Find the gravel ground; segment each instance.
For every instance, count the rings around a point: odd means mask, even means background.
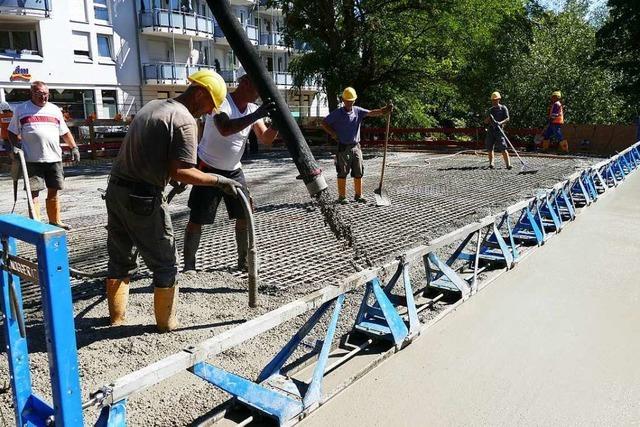
[[[101,280],[73,280],[74,310],[83,396],[114,379],[267,312],[328,284],[334,284],[368,263],[379,264],[410,248],[505,207],[553,184],[573,172],[598,160],[533,158],[525,160],[540,171],[534,174],[520,174],[517,167],[508,172],[498,161],[498,170],[488,170],[485,158],[466,155],[444,158],[423,153],[390,153],[385,185],[394,205],[383,208],[376,207],[372,194],[379,178],[380,158],[374,153],[367,153],[365,192],[371,198],[366,205],[352,203],[339,209],[356,238],[356,246],[366,254],[355,257],[356,251],[336,239],[324,222],[321,212],[308,196],[291,161],[281,153],[267,153],[245,163],[246,175],[258,208],[256,216],[258,248],[262,266],[259,309],[248,309],[245,276],[233,270],[235,251],[232,227],[222,208],[214,225],[206,229],[198,263],[201,270],[197,275],[181,275],[179,313],[181,328],[175,332],[161,335],[155,334],[150,279],[144,267],[132,283],[127,326],[108,327],[106,303]],[[67,189],[62,193],[63,219],[75,227],[69,236],[70,262],[75,267],[90,271],[103,270],[106,260],[104,245],[106,214],[97,188],[105,188],[109,166],[101,162],[67,169]],[[127,406],[129,424],[139,426],[188,425],[226,399],[225,394],[186,372],[130,399]],[[293,320],[214,358],[211,363],[249,377],[255,376],[307,317]],[[41,314],[35,291],[26,284],[24,290],[34,390],[46,397],[50,394]],[[1,355],[0,367],[0,410],[6,422],[13,417],[5,353]],[[171,206],[179,251],[185,222],[188,218],[186,192],[176,197]],[[341,317],[338,336],[350,331],[361,297],[357,292],[348,297]],[[335,198],[335,177],[330,155],[318,155],[331,192]],[[11,195],[11,182],[5,174],[0,182],[0,193]],[[10,212],[12,203],[11,197],[2,197],[0,212]],[[90,410],[85,413],[87,423],[94,421],[98,413]],[[17,211],[26,212],[26,201],[20,198]],[[314,330],[310,336],[320,338],[323,332]],[[421,285],[421,280],[413,280],[414,289]],[[437,310],[425,312],[425,319],[434,314]]]

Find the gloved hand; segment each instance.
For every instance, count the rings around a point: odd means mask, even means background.
[[[215,175],[217,178],[217,182],[213,186],[219,188],[227,194],[233,196],[237,196],[237,192],[242,188],[242,184],[236,181],[219,175]]]
[[[71,153],[73,163],[74,162],[79,162],[80,160],[80,153],[78,147],[76,146],[77,147],[73,147]]]
[[[275,112],[277,108],[275,102],[274,102],[270,100],[266,100],[255,112],[256,118],[258,119],[269,116],[269,117]]]

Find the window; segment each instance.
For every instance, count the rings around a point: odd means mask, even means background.
[[[32,51],[26,53],[37,53],[38,51],[37,40],[35,31],[21,30],[12,30],[10,31],[0,31],[0,51],[5,50],[14,50],[14,53],[19,53],[22,51]]]
[[[103,106],[102,117],[112,118],[116,115],[118,111],[117,106],[117,96],[115,90],[101,90],[102,98],[102,102]]]
[[[87,22],[86,4],[84,0],[70,0],[69,5],[69,10],[71,15],[70,18],[71,21],[82,22]]]
[[[93,0],[94,8],[94,16],[96,20],[100,21],[104,21],[108,23],[110,21],[109,16],[109,11],[108,7],[107,0]]]
[[[80,61],[84,61],[91,60],[91,55],[89,39],[89,33],[72,31],[72,35],[74,54],[75,59]]]
[[[106,35],[98,34],[97,36],[98,54],[100,57],[109,58],[113,58],[112,51],[112,39],[110,35]]]

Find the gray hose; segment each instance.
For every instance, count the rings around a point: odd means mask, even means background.
[[[247,221],[248,245],[247,263],[249,283],[249,307],[254,308],[258,306],[258,283],[259,279],[258,275],[259,263],[255,241],[255,223],[250,203],[243,191],[238,191],[238,196],[241,202]]]

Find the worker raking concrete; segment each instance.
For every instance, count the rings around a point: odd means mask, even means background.
[[[336,157],[336,163],[338,190],[338,203],[347,204],[346,191],[346,178],[350,172],[354,180],[354,201],[366,204],[366,199],[362,196],[363,192],[362,178],[364,171],[363,157],[360,145],[360,129],[362,121],[367,117],[377,117],[389,114],[392,110],[392,104],[379,109],[370,110],[354,105],[357,98],[357,92],[351,87],[346,87],[342,93],[343,106],[330,113],[322,122],[322,128],[334,139],[338,142],[338,151]]]
[[[61,209],[58,192],[64,188],[64,175],[62,163],[62,150],[60,144],[60,138],[72,149],[72,161],[80,161],[80,155],[77,145],[64,120],[61,110],[55,105],[49,102],[49,89],[43,81],[36,81],[31,84],[30,93],[31,99],[17,106],[8,128],[8,137],[11,144],[15,149],[22,149],[25,157],[31,193],[34,205],[34,218],[40,221],[39,192],[47,188],[46,209],[49,223],[67,230],[71,227],[61,221]]]
[[[564,110],[561,101],[562,95],[560,91],[553,91],[551,98],[551,103],[548,109],[548,123],[543,135],[542,149],[545,153],[549,150],[551,143],[551,139],[555,139],[557,142],[559,151],[563,153],[568,153],[568,142],[564,137],[561,129],[564,123]]]
[[[484,122],[488,125],[485,142],[485,147],[488,153],[489,166],[490,170],[495,168],[494,159],[494,150],[502,154],[503,158],[507,169],[512,169],[509,154],[507,150],[507,143],[503,134],[498,127],[503,129],[505,124],[510,120],[509,112],[506,106],[501,103],[501,97],[500,93],[496,91],[491,94],[492,107],[488,111]]]
[[[199,165],[200,170],[217,174],[235,180],[243,185],[243,190],[249,199],[245,176],[242,169],[241,161],[249,134],[253,130],[260,142],[270,145],[279,133],[273,128],[268,128],[262,119],[268,115],[276,108],[274,102],[265,102],[259,107],[254,103],[259,96],[247,74],[239,78],[237,90],[227,95],[216,115],[210,114],[206,116],[204,131],[198,149]],[[247,269],[247,258],[248,244],[247,225],[244,211],[239,199],[231,196],[217,188],[194,186],[189,196],[190,218],[185,230],[184,247],[184,272],[196,272],[196,255],[200,242],[202,226],[206,224],[213,224],[219,204],[223,199],[229,218],[235,220],[235,236],[237,247],[237,268],[243,271]]]
[[[211,112],[222,105],[226,95],[226,84],[220,75],[208,70],[201,70],[188,77],[191,85],[175,99],[150,101],[138,112],[131,124],[112,168],[106,193],[106,202],[108,217],[108,231],[107,246],[109,258],[106,286],[111,325],[124,323],[129,291],[129,277],[137,267],[135,245],[153,275],[154,299],[154,311],[158,330],[167,332],[179,326],[175,312],[178,297],[177,274],[177,256],[171,219],[163,191],[170,178],[181,183],[219,188],[231,196],[235,195],[242,184],[219,175],[202,172],[197,167],[197,124],[194,118]]]

